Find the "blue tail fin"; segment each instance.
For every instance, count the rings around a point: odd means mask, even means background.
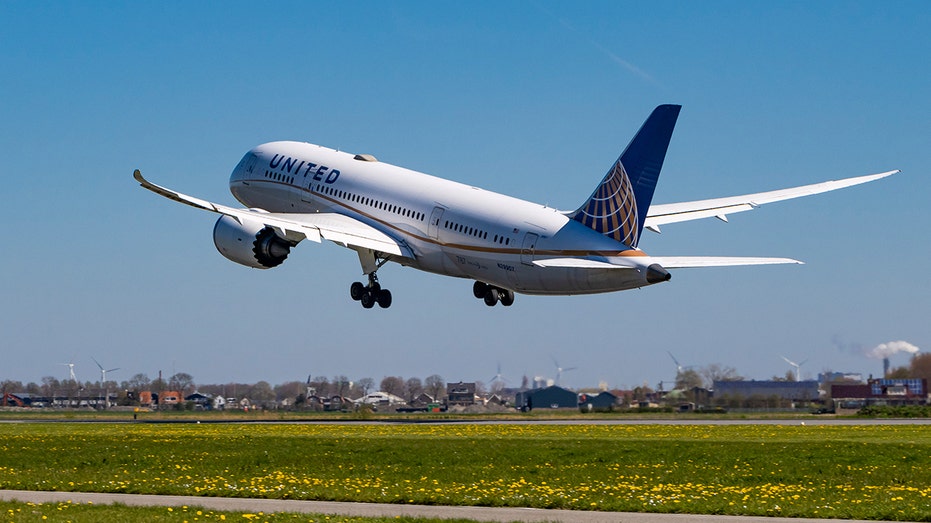
[[[639,240],[672,134],[681,106],[677,105],[661,105],[655,109],[587,201],[569,217],[592,229],[632,247],[637,247]]]

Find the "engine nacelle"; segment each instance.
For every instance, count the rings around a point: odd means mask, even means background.
[[[230,216],[223,215],[215,224],[213,235],[216,248],[223,256],[232,261],[245,266],[261,269],[273,268],[281,264],[287,257],[291,248],[294,244],[280,237],[270,228],[261,223],[244,220],[242,224]]]

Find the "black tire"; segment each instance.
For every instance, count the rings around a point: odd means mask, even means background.
[[[365,292],[362,296],[360,300],[363,308],[370,309],[375,305],[376,300],[374,295],[370,292]]]
[[[510,306],[514,303],[515,299],[515,295],[513,291],[509,290],[504,290],[500,292],[500,303],[504,306]]]
[[[475,298],[479,299],[483,299],[486,294],[488,290],[489,286],[483,282],[475,281],[473,285],[473,294]]]
[[[376,301],[381,308],[386,309],[392,304],[392,296],[390,291],[386,289],[381,289],[377,295]]]
[[[360,282],[353,282],[350,288],[350,294],[351,298],[355,301],[361,300],[366,291],[364,285]]]
[[[484,301],[486,305],[491,306],[495,306],[499,300],[499,296],[497,288],[489,287],[484,297]]]

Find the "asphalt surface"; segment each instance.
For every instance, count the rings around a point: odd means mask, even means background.
[[[510,508],[412,505],[282,500],[122,494],[0,490],[0,500],[40,503],[54,503],[68,501],[75,503],[91,502],[96,505],[120,503],[131,506],[199,507],[212,510],[274,513],[287,512],[292,513],[325,514],[360,517],[394,517],[399,516],[468,519],[483,522],[553,522],[576,523],[707,523],[712,522],[735,523],[824,523],[832,520],[818,519],[731,516],[580,511]]]

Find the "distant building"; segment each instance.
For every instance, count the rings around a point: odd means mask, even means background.
[[[470,406],[475,404],[475,394],[476,388],[475,383],[467,383],[459,382],[457,383],[451,383],[447,384],[447,405],[452,406]]]
[[[182,402],[182,395],[180,391],[164,391],[159,394],[158,399],[158,405],[161,407],[179,404]]]
[[[375,405],[388,406],[405,404],[406,403],[404,399],[395,395],[381,391],[377,391],[368,394],[354,401],[355,404],[359,405],[363,404],[368,405]]]
[[[819,382],[814,380],[796,381],[752,381],[714,381],[713,386],[714,397],[716,402],[728,399],[774,398],[795,402],[808,402],[820,400]]]
[[[837,406],[841,408],[857,408],[867,405],[883,404],[888,405],[921,404],[928,403],[927,379],[913,379],[871,379],[865,384],[832,384],[831,389],[831,396]]]
[[[603,391],[598,394],[578,394],[578,405],[581,412],[591,412],[595,411],[604,412],[609,412],[615,410],[620,404],[620,399],[609,391]]]
[[[195,392],[185,397],[185,401],[192,402],[195,406],[195,408],[206,410],[211,410],[213,407],[213,400],[212,396],[195,391]]]
[[[577,408],[579,403],[579,399],[576,393],[558,386],[553,385],[542,389],[536,389],[518,392],[516,396],[515,405],[519,410],[526,411],[547,408],[555,409],[560,408]]]

